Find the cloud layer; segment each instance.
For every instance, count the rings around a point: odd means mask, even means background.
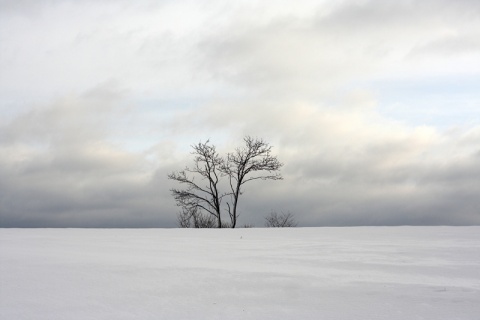
[[[246,188],[241,204],[241,222],[263,226],[263,218],[270,210],[295,212],[301,226],[344,225],[480,225],[480,80],[480,7],[476,1],[426,1],[421,3],[384,1],[301,2],[294,5],[289,2],[244,1],[228,5],[220,1],[156,2],[33,1],[0,1],[0,93],[3,98],[0,104],[0,225],[4,227],[171,227],[176,225],[175,208],[166,174],[190,164],[189,145],[209,139],[225,152],[240,144],[243,135],[259,136],[270,142],[283,164],[284,181],[254,182]]]

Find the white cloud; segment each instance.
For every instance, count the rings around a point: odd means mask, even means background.
[[[231,5],[220,1],[162,2],[116,2],[74,1],[16,2],[2,1],[1,11],[0,101],[0,215],[9,225],[172,226],[175,222],[173,202],[168,193],[167,173],[189,163],[188,145],[211,138],[224,152],[232,148],[248,133],[271,142],[284,166],[285,181],[251,185],[242,203],[243,219],[262,225],[261,216],[272,209],[296,211],[304,225],[407,224],[478,224],[478,165],[480,149],[477,76],[480,71],[478,41],[480,8],[475,1],[431,1],[423,2],[347,1],[331,3],[304,0],[298,3],[243,1]]]

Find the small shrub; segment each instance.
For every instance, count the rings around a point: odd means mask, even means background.
[[[277,212],[273,211],[264,219],[266,220],[265,227],[274,227],[278,228],[283,227],[295,227],[299,224],[298,223],[295,219],[294,214],[293,214],[289,212],[278,214]]]

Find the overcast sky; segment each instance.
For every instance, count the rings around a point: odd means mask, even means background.
[[[246,134],[262,138],[272,144],[274,153],[284,165],[282,181],[255,181],[246,186],[240,205],[240,225],[248,223],[263,227],[263,217],[271,211],[295,213],[300,226],[412,225],[480,225],[480,0],[386,1],[224,1],[220,0],[170,1],[120,1],[0,0],[0,227],[175,227],[177,208],[169,190],[173,185],[166,175],[191,163],[190,145],[209,139],[224,153],[239,145]]]

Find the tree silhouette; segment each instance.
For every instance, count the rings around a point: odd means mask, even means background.
[[[238,217],[238,203],[243,191],[243,186],[248,182],[255,180],[278,180],[283,179],[279,172],[283,164],[278,161],[277,157],[272,155],[271,150],[272,148],[265,140],[245,136],[244,145],[227,154],[225,158],[220,157],[216,150],[215,146],[211,145],[208,140],[204,143],[201,142],[193,146],[194,164],[192,168],[187,167],[183,170],[169,174],[168,178],[186,186],[184,189],[170,189],[177,204],[182,210],[178,217],[180,227],[212,227],[212,221],[216,221],[217,228],[227,227],[236,228]],[[222,222],[222,202],[226,196],[226,211],[230,219],[230,223]],[[220,183],[222,178],[227,180],[227,192],[220,192]]]

